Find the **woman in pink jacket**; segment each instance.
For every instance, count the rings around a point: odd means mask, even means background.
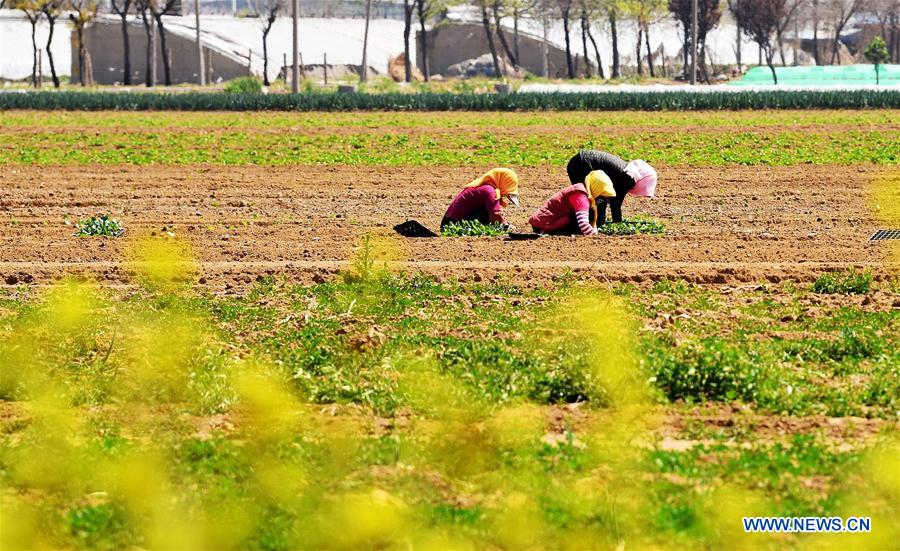
[[[585,178],[585,183],[576,183],[559,191],[549,198],[528,220],[534,232],[550,235],[597,235],[597,230],[595,226],[598,198],[615,196],[615,190],[612,181],[604,172],[599,170],[589,173]]]

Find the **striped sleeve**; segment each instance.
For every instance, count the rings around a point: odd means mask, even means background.
[[[597,232],[596,228],[591,225],[589,221],[589,210],[580,210],[575,213],[577,223],[583,235],[589,236],[590,235],[595,235]]]

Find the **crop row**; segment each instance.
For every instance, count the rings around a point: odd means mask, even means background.
[[[330,133],[289,133],[230,130],[212,131],[155,132],[119,128],[114,130],[74,131],[33,131],[21,129],[0,131],[0,163],[48,165],[111,164],[179,164],[206,163],[232,165],[265,164],[341,164],[409,166],[432,165],[498,165],[532,166],[563,162],[580,147],[612,150],[624,156],[644,158],[651,162],[669,165],[715,166],[742,164],[756,165],[837,164],[875,163],[895,164],[900,160],[896,147],[898,131],[844,130],[836,132],[766,131],[675,133],[663,131],[610,133],[508,132],[474,132],[459,130],[432,132],[377,131]]]
[[[806,110],[663,112],[610,111],[599,113],[534,111],[530,112],[345,112],[207,112],[59,111],[13,110],[0,112],[0,127],[71,129],[121,127],[140,129],[204,128],[215,129],[265,129],[271,131],[305,128],[464,128],[480,130],[527,128],[593,131],[640,129],[648,130],[662,128],[719,129],[812,127],[826,129],[839,126],[893,128],[900,128],[900,110]]]
[[[900,108],[900,90],[839,90],[805,91],[780,90],[776,91],[755,91],[695,93],[682,91],[662,92],[546,93],[483,94],[429,93],[410,94],[402,93],[371,94],[359,93],[342,94],[330,93],[283,94],[258,95],[252,94],[188,93],[175,94],[108,92],[49,92],[0,94],[0,109],[132,110],[241,111],[284,110],[318,111],[379,110],[414,111],[449,111],[458,110],[481,111],[553,110],[613,110],[804,109],[837,109]]]

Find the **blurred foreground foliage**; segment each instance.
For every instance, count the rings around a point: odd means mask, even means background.
[[[366,238],[357,248],[354,269],[342,278],[311,287],[287,287],[270,278],[261,280],[246,297],[218,298],[191,289],[195,268],[188,248],[175,240],[136,241],[128,256],[140,288],[124,298],[83,281],[66,280],[25,304],[12,298],[0,301],[0,548],[311,549],[658,548],[888,548],[896,537],[898,448],[887,438],[866,456],[803,436],[773,445],[735,448],[724,439],[677,452],[656,445],[663,420],[659,402],[685,398],[753,401],[763,395],[691,391],[691,362],[703,362],[684,350],[659,357],[661,368],[675,373],[680,360],[686,366],[682,376],[663,382],[653,357],[668,346],[660,335],[646,336],[639,319],[666,310],[668,302],[714,308],[713,298],[682,284],[657,284],[650,306],[629,305],[637,292],[627,287],[611,292],[576,285],[527,290],[497,279],[468,286],[389,273],[384,262],[403,255],[391,240]],[[803,539],[752,535],[741,532],[740,517],[749,514],[871,514],[875,529],[871,535],[834,535]],[[888,352],[877,348],[852,348],[839,353],[869,365]],[[798,482],[840,476],[823,495]]]

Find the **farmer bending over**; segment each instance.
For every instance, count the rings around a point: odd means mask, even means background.
[[[505,168],[495,168],[469,183],[461,191],[453,200],[449,206],[441,222],[441,230],[449,223],[466,220],[471,221],[476,220],[486,225],[495,224],[507,224],[501,211],[511,203],[515,206],[519,206],[518,193],[518,177],[513,170]]]
[[[612,182],[615,192],[614,196],[597,200],[597,225],[603,225],[606,221],[606,204],[609,203],[612,216],[612,221],[618,223],[622,221],[622,205],[626,194],[651,198],[655,195],[657,180],[657,173],[646,161],[638,159],[627,162],[612,153],[595,150],[582,150],[570,159],[567,166],[567,171],[570,183],[575,184],[584,182],[589,173],[599,170],[604,172]]]
[[[606,197],[616,195],[612,181],[604,172],[599,170],[588,173],[583,183],[576,183],[559,191],[549,198],[529,219],[534,232],[552,235],[597,235],[597,230],[593,222],[596,218],[596,205]]]

